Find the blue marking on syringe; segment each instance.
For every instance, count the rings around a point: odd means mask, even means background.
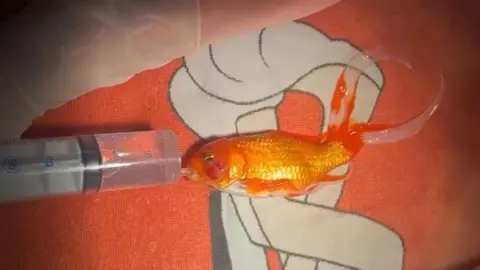
[[[45,159],[45,167],[49,168],[54,166],[54,161],[52,157],[48,156]]]
[[[20,171],[21,167],[21,165],[16,157],[8,157],[4,159],[3,163],[3,167],[6,172],[11,173],[16,173]]]
[[[41,181],[44,192],[47,194],[49,193],[50,187],[49,178],[47,174],[41,174],[40,177],[40,181]],[[47,152],[47,145],[46,143],[42,145],[41,150],[39,149],[37,149],[37,154],[40,156]]]
[[[44,192],[48,193],[50,190],[49,178],[47,174],[42,174],[41,177],[42,184],[44,189]],[[45,158],[44,163],[46,168],[50,168],[54,166],[54,162],[52,157],[48,156],[46,157]]]
[[[77,144],[69,144],[68,146],[69,150],[67,150],[71,153],[78,153],[77,151],[80,149],[76,147],[80,146]],[[82,186],[82,185],[81,181],[73,181],[74,183],[74,185],[77,190],[81,190]],[[81,152],[79,153],[80,155],[81,153]]]

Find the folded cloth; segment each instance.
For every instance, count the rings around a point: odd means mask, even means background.
[[[0,26],[0,60],[0,82],[3,89],[1,93],[0,126],[9,126],[8,131],[2,133],[0,137],[8,137],[17,136],[29,126],[31,117],[42,115],[47,109],[56,107],[67,101],[97,88],[115,85],[124,82],[138,72],[159,67],[173,59],[195,51],[199,46],[240,32],[285,20],[297,19],[338,2],[340,0],[302,1],[241,1],[196,0],[160,1],[104,0],[100,1],[32,1],[21,14],[12,17]],[[20,111],[22,115],[14,120],[9,116]]]

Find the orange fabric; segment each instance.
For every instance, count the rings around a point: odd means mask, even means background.
[[[189,183],[183,182],[176,186],[114,192],[84,196],[73,196],[7,204],[0,204],[2,241],[0,248],[2,268],[8,269],[212,269],[209,235],[207,188]],[[468,259],[480,251],[480,243],[477,231],[480,223],[465,219],[452,202],[461,199],[452,189],[446,196],[445,188],[449,186],[441,169],[446,166],[446,140],[442,120],[447,119],[447,110],[456,104],[454,100],[440,111],[417,137],[394,145],[368,146],[354,162],[353,175],[349,177],[339,205],[340,209],[361,213],[380,220],[401,234],[405,242],[405,269],[427,269]],[[39,117],[25,133],[24,137],[39,137],[150,129],[173,129],[179,137],[183,151],[197,139],[178,119],[168,102],[166,90],[172,73],[179,66],[179,61],[175,61],[162,68],[143,72],[121,85],[95,90]],[[366,5],[357,1],[345,1],[332,9],[309,17],[306,21],[331,35],[349,39],[365,49],[379,43],[394,51],[399,48],[400,40],[417,40],[422,46],[408,45],[403,49],[413,61],[435,65],[434,59],[433,41],[420,30],[411,29],[422,24],[424,16],[411,17],[407,21],[405,16],[395,17],[395,10],[386,2]],[[426,98],[421,92],[396,90],[410,87],[409,78],[401,74],[392,66],[384,65],[388,79],[373,120],[379,122],[404,120],[425,105]],[[278,109],[281,129],[308,133],[316,131],[321,114],[316,101],[303,94],[291,92]],[[271,269],[279,269],[278,257],[275,253],[267,252]],[[420,7],[406,4],[402,7],[405,14],[420,14]],[[386,116],[386,108],[393,108],[394,112]],[[403,160],[394,164],[388,160]]]
[[[181,183],[176,186],[140,190],[113,192],[93,195],[50,199],[0,206],[1,211],[11,213],[11,219],[16,222],[3,222],[2,227],[4,234],[3,241],[10,245],[1,245],[1,252],[22,251],[21,255],[13,252],[2,264],[7,269],[16,269],[19,262],[26,263],[27,269],[135,269],[175,269],[176,265],[182,269],[210,269],[210,250],[209,235],[207,193],[206,188],[188,183]],[[121,86],[97,90],[46,114],[35,121],[30,129],[25,133],[25,137],[69,135],[90,132],[109,132],[151,129],[173,129],[178,136],[183,150],[196,139],[177,119],[167,102],[166,93],[167,79],[178,65],[177,61],[161,69],[141,74]]]

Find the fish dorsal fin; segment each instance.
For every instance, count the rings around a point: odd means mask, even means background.
[[[305,142],[314,143],[319,143],[325,140],[325,136],[321,135],[308,135],[295,133],[281,130],[271,130],[266,132],[265,131],[264,135],[273,137],[282,138],[289,138],[295,140],[300,140]]]

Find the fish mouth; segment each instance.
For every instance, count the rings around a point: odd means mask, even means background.
[[[193,182],[202,183],[220,191],[225,191],[236,181],[234,181],[225,187],[223,188],[219,188],[217,184],[211,181],[209,181],[201,177],[199,173],[195,170],[191,168],[182,168],[181,171],[181,175]]]
[[[190,168],[182,168],[181,171],[181,175],[185,177],[189,180],[196,182],[200,181],[201,179],[201,178],[198,172]]]

